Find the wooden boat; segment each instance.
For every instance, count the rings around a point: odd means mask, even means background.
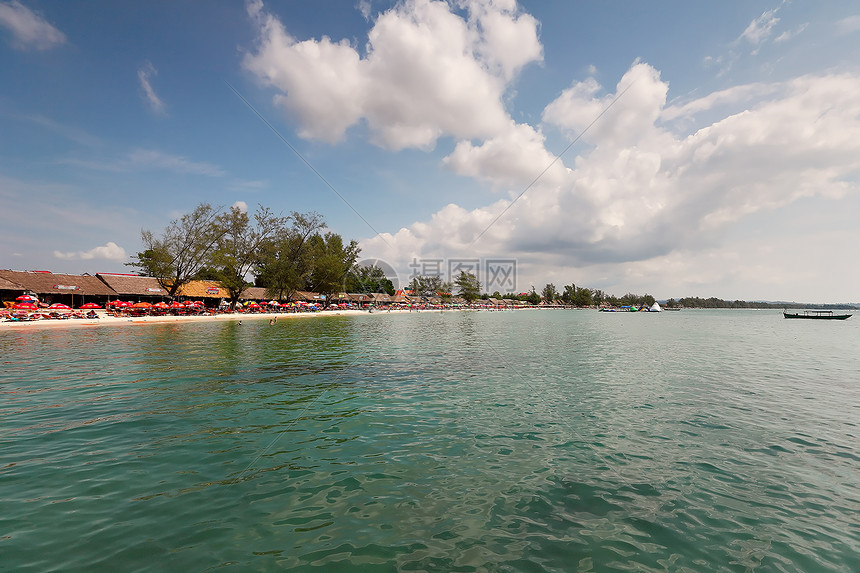
[[[826,310],[808,310],[806,311],[791,313],[784,310],[784,318],[789,319],[808,319],[831,320],[844,320],[850,318],[853,314],[836,314],[832,311]]]

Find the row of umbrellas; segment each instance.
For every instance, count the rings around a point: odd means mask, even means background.
[[[135,303],[124,301],[115,300],[107,303],[107,307],[122,308],[133,308],[148,309],[152,308],[163,309],[185,309],[200,308],[204,306],[203,301],[189,301],[184,303],[177,301],[168,304],[164,302],[155,303],[141,302]],[[55,303],[45,307],[44,304],[41,308],[36,297],[29,295],[22,295],[16,298],[16,303],[12,308],[16,310],[40,310],[40,308],[51,310],[74,310],[69,306],[62,303]],[[104,307],[92,302],[81,305],[79,309],[100,309]]]

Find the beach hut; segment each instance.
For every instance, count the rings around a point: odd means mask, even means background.
[[[239,300],[244,301],[253,301],[260,302],[265,301],[270,298],[266,296],[266,289],[261,287],[247,287],[242,293],[239,298]]]
[[[4,279],[6,284],[10,283],[21,286],[23,291],[34,293],[44,305],[59,302],[75,307],[87,301],[104,303],[110,298],[116,298],[116,292],[96,277],[88,274],[77,275],[53,273],[46,271],[22,271],[0,270],[0,279]]]
[[[185,299],[202,300],[207,308],[214,308],[218,306],[222,299],[229,298],[229,292],[221,286],[217,281],[193,280],[181,286],[176,295]]]
[[[154,303],[160,301],[168,295],[168,292],[159,284],[157,279],[153,277],[148,277],[130,274],[108,273],[97,273],[96,277],[117,293],[118,296],[124,299],[134,299],[140,302],[147,302]]]

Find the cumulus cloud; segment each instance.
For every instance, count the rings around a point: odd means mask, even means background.
[[[240,212],[247,213],[248,210],[247,203],[243,201],[237,201],[230,207],[235,208],[237,208]]]
[[[138,71],[138,78],[144,101],[150,111],[157,115],[166,115],[166,110],[164,102],[157,94],[151,84],[151,78],[157,75],[158,71],[148,60]]]
[[[334,143],[342,139],[349,128],[364,121],[377,145],[394,150],[408,148],[431,149],[440,137],[451,136],[462,140],[491,137],[510,123],[502,99],[511,82],[526,64],[543,60],[537,23],[532,16],[520,13],[512,0],[463,0],[467,18],[454,13],[448,3],[430,0],[406,0],[378,16],[370,32],[363,54],[346,40],[335,41],[325,36],[318,40],[297,40],[288,33],[282,23],[257,0],[248,3],[248,13],[259,29],[255,47],[244,56],[243,65],[264,84],[278,91],[273,102],[299,125],[299,136]]]
[[[576,83],[544,108],[544,125],[574,134],[626,87],[632,86],[585,136],[590,147],[546,179],[541,178],[516,204],[505,198],[480,209],[466,210],[452,203],[426,221],[362,242],[363,252],[404,268],[413,257],[470,257],[513,256],[545,277],[553,268],[581,268],[613,262],[643,262],[667,256],[681,248],[696,251],[716,245],[727,226],[755,212],[775,209],[807,196],[838,198],[857,191],[856,182],[860,169],[860,102],[851,95],[860,90],[860,76],[848,74],[805,76],[781,84],[740,86],[686,103],[681,108],[665,107],[668,85],[650,65],[636,61],[609,94],[594,79]],[[456,151],[447,159],[462,173],[519,188],[524,178],[515,168],[506,173],[490,158],[511,155],[524,139],[495,137],[485,153],[470,153],[483,145]],[[693,132],[676,133],[664,119],[685,116],[695,121],[700,110],[716,111],[717,104],[730,104],[731,111],[700,125]],[[475,242],[475,238],[506,208],[511,208]],[[543,142],[534,131],[526,141]]]
[[[124,261],[127,257],[126,251],[114,242],[109,242],[104,245],[96,247],[88,251],[68,252],[54,251],[55,258],[66,260],[84,260],[101,259],[113,261]]]
[[[41,15],[29,9],[16,0],[9,2],[0,2],[0,27],[4,27],[11,32],[14,48],[24,50],[29,49],[46,50],[65,43],[67,37],[51,24]]]

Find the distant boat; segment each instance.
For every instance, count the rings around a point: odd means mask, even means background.
[[[784,318],[789,319],[808,319],[831,320],[845,320],[854,315],[850,314],[834,314],[833,311],[825,310],[808,310],[803,312],[791,313],[784,310]]]

